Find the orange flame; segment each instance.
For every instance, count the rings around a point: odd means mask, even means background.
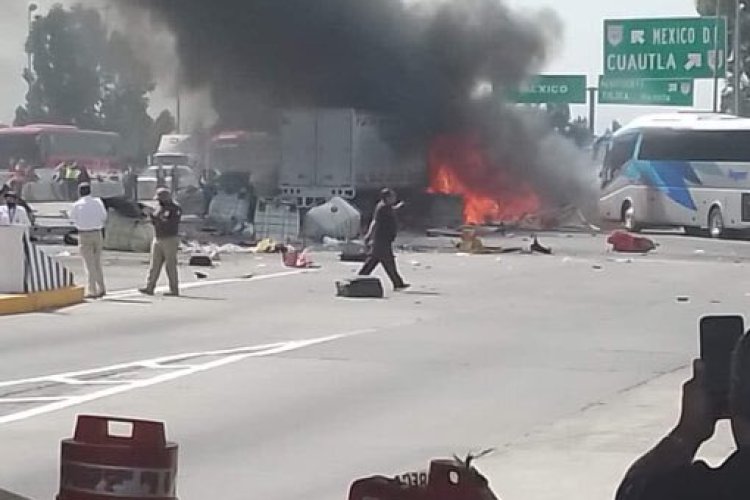
[[[430,185],[428,192],[463,196],[464,202],[464,222],[468,224],[478,224],[518,220],[526,214],[537,212],[540,206],[539,199],[530,186],[524,182],[512,180],[508,174],[501,169],[494,167],[476,137],[441,136],[434,141],[429,152]]]

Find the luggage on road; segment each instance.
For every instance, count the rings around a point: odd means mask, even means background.
[[[337,291],[337,296],[349,298],[384,298],[384,290],[380,279],[375,277],[358,277],[336,283]]]

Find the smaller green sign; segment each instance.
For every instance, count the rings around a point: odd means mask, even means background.
[[[585,75],[537,75],[521,86],[521,88],[516,92],[511,93],[510,100],[517,103],[534,104],[557,103],[586,104],[586,91],[587,83]]]
[[[599,91],[598,100],[599,104],[645,105],[672,106],[693,106],[694,100],[694,81],[687,79],[649,79],[627,78],[612,78],[600,75],[599,82]]]

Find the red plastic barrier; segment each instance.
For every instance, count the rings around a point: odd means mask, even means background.
[[[490,488],[487,479],[473,467],[468,464],[458,460],[435,460],[431,462],[429,472],[416,472],[404,474],[391,478],[383,476],[374,476],[357,480],[351,485],[348,498],[352,500],[366,500],[370,499],[385,500],[496,500],[497,498]]]
[[[93,416],[78,416],[74,438],[62,441],[60,491],[56,500],[176,500],[177,444],[166,441],[164,424],[160,422]],[[129,433],[124,435],[111,433],[111,423],[119,424],[130,429]]]
[[[655,243],[650,239],[643,237],[639,237],[624,231],[616,231],[610,235],[607,241],[608,243],[613,245],[613,250],[618,252],[635,253],[645,253],[655,249],[656,247]]]

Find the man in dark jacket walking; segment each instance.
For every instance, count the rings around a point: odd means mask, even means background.
[[[369,254],[367,259],[359,273],[360,276],[368,276],[374,271],[378,264],[382,265],[392,282],[395,290],[405,290],[411,286],[404,282],[397,269],[392,244],[396,237],[398,229],[395,211],[402,207],[403,203],[396,203],[396,195],[393,190],[386,188],[381,191],[380,200],[374,212],[373,219],[365,239],[369,249]]]

